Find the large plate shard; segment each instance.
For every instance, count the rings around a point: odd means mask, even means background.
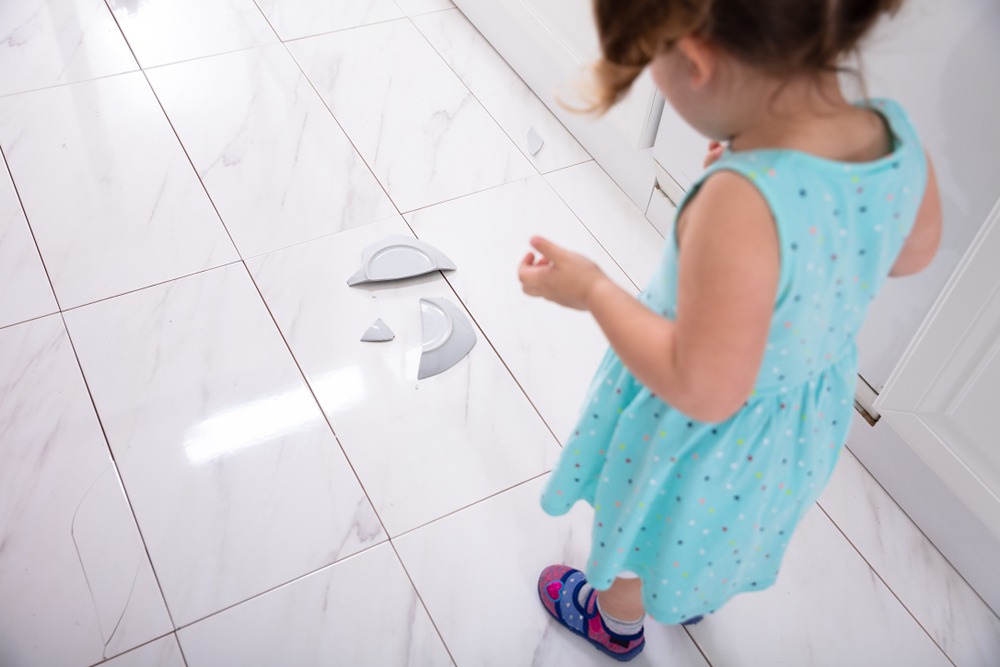
[[[476,340],[475,330],[465,314],[461,309],[443,298],[421,298],[420,303],[423,329],[422,350],[418,372],[418,379],[426,379],[449,369],[465,357],[474,347]]]
[[[354,286],[362,283],[397,280],[421,275],[440,270],[454,270],[457,266],[438,249],[427,243],[407,236],[393,236],[384,239],[364,249],[362,256],[362,266],[348,281],[348,286]]]

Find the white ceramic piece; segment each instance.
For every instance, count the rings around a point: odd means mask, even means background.
[[[527,137],[527,146],[531,155],[535,155],[540,151],[544,144],[544,141],[533,126],[528,130]]]
[[[424,379],[438,374],[452,367],[467,355],[475,345],[476,335],[472,325],[462,310],[445,299],[428,297],[420,299],[423,331],[423,347],[418,372],[418,379]]]
[[[421,275],[438,270],[453,270],[457,268],[449,258],[436,248],[420,240],[405,236],[393,236],[384,239],[368,247],[363,251],[362,266],[348,281],[349,286],[370,282],[397,280]]]
[[[388,325],[380,318],[375,321],[366,331],[360,340],[363,342],[387,342],[393,340],[395,335]]]

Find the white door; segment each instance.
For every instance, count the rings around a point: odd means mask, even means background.
[[[995,536],[1000,537],[1000,449],[997,445],[997,435],[1000,430],[1000,270],[996,264],[1000,254],[1000,200],[953,275],[875,403],[879,413]]]

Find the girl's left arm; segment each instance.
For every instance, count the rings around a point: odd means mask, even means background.
[[[645,387],[676,409],[701,422],[723,422],[743,405],[754,386],[766,344],[777,288],[780,263],[777,235],[767,204],[753,186],[739,175],[722,171],[707,180],[699,193],[688,205],[679,224],[680,255],[677,320],[673,321],[655,314],[605,276],[595,264],[542,238],[532,238],[532,245],[543,257],[529,253],[521,263],[519,274],[525,293],[591,312],[622,361]]]

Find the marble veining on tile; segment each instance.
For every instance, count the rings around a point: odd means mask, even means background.
[[[922,626],[957,665],[987,667],[1000,664],[1000,620],[860,463],[849,451],[845,453],[819,503]]]
[[[399,209],[404,212],[499,185],[531,174],[534,170],[478,102],[407,19],[291,42],[289,48]]]
[[[0,99],[0,143],[62,308],[69,308],[230,262],[239,257],[146,81],[140,72],[8,97]]]
[[[46,2],[42,0],[4,0],[0,9],[0,95],[4,95],[136,70],[138,67],[104,0],[66,0],[58,2]]]
[[[242,256],[249,257],[395,215],[397,211],[283,45],[275,45],[154,69],[147,74]]]
[[[414,18],[414,23],[443,58],[475,95],[494,119],[539,172],[545,173],[590,160],[590,156],[545,105],[517,75],[458,9],[425,14]],[[533,128],[544,141],[544,147],[536,154],[532,154],[528,147],[527,134]]]
[[[383,530],[242,264],[236,264],[71,311],[65,316],[172,616],[179,627],[322,567],[385,539]]]
[[[179,636],[189,667],[216,667],[220,665],[237,665],[245,667],[352,665],[432,667],[454,664],[392,548],[386,543],[181,630]]]
[[[163,601],[60,317],[56,315],[0,330],[0,600],[0,665],[89,665],[122,652],[173,630]]]
[[[450,0],[0,0],[0,220],[0,666],[159,667],[382,665],[596,666],[610,660],[554,623],[537,602],[536,574],[551,562],[582,563],[590,543],[592,510],[582,503],[561,519],[543,515],[538,499],[608,343],[591,316],[523,295],[516,271],[532,234],[542,234],[593,259],[630,294],[645,286],[662,252],[672,206],[665,197],[651,200],[650,223],[558,120],[550,91],[532,91]],[[740,597],[693,629],[646,623],[646,650],[632,665],[994,667],[1000,663],[1000,621],[850,455],[845,453],[832,484],[796,534],[775,588]],[[457,270],[393,282],[347,287],[369,243],[400,233],[432,243],[457,263]],[[470,316],[478,339],[470,354],[438,376],[417,380],[423,337],[421,297],[444,297]],[[532,12],[588,20],[563,1],[530,3]],[[359,340],[376,319],[395,331],[394,340],[375,344]],[[545,142],[536,153],[528,144],[529,129]]]

